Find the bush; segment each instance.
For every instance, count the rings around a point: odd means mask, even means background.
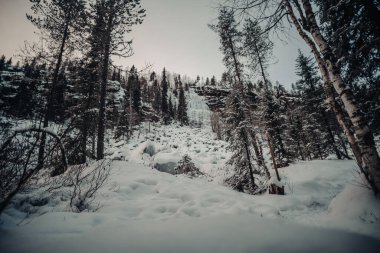
[[[190,157],[186,153],[178,163],[177,167],[175,169],[175,174],[185,174],[191,177],[198,177],[203,175],[205,174],[199,171],[199,170],[192,161]]]

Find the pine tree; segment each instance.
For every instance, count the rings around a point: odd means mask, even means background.
[[[6,61],[5,65],[6,64],[8,68],[12,66],[12,57],[11,57]]]
[[[97,117],[96,113],[98,105],[99,95],[97,91],[100,90],[99,82],[100,78],[99,68],[100,69],[103,51],[103,47],[102,40],[103,36],[102,32],[104,29],[104,22],[101,5],[98,4],[93,7],[92,20],[93,24],[89,27],[90,33],[86,40],[88,41],[89,48],[85,48],[85,58],[82,66],[78,69],[80,78],[79,88],[83,98],[80,111],[83,119],[79,124],[80,134],[80,152],[79,150],[80,157],[79,159],[80,163],[86,163],[87,155],[90,153],[92,157],[96,157],[95,152],[96,123]],[[88,153],[87,146],[90,139],[92,140],[92,150]]]
[[[216,79],[214,75],[211,79],[210,85],[212,86],[216,86]]]
[[[210,84],[210,80],[207,76],[205,86],[209,86]]]
[[[140,0],[111,0],[107,1],[103,0],[96,1],[94,12],[100,13],[99,19],[103,21],[99,31],[102,38],[101,43],[102,47],[102,59],[100,79],[101,87],[99,109],[97,145],[97,159],[104,159],[104,147],[106,124],[106,101],[108,70],[109,72],[110,55],[116,55],[126,57],[131,56],[131,45],[132,41],[126,41],[123,36],[130,31],[130,27],[136,24],[141,24],[143,19],[145,16],[145,10],[140,7]]]
[[[156,80],[156,73],[154,71],[150,74],[150,78],[149,81],[151,81],[151,82],[155,80]]]
[[[141,87],[138,76],[137,71],[137,70],[133,65],[130,71],[130,75],[129,75],[127,84],[130,89],[131,93],[132,105],[132,107],[137,114],[138,118],[142,117],[141,116]],[[140,121],[139,118],[138,121]]]
[[[152,106],[154,110],[158,113],[162,112],[161,111],[161,105],[162,101],[161,96],[161,90],[157,80],[154,80],[153,84],[153,88],[154,98],[152,102]]]
[[[0,71],[6,70],[5,69],[5,55],[2,55],[0,58]]]
[[[256,144],[256,138],[251,123],[251,118],[243,77],[243,65],[240,59],[243,57],[243,50],[241,40],[241,34],[238,29],[238,25],[234,18],[233,12],[226,8],[221,8],[219,15],[217,25],[210,25],[211,29],[218,33],[221,45],[220,49],[224,55],[223,61],[228,70],[227,74],[233,77],[233,90],[230,94],[228,105],[228,111],[229,115],[226,121],[227,127],[226,135],[230,145],[230,149],[234,151],[229,163],[233,165],[236,173],[226,182],[234,188],[241,191],[246,191],[253,194],[262,191],[255,180],[254,174],[259,170],[254,168],[254,163],[255,159],[252,154],[252,146],[256,154],[257,161],[259,159],[258,148]]]
[[[168,87],[169,85],[167,80],[166,71],[164,67],[162,74],[161,89],[161,105],[162,119],[165,125],[169,123],[168,106]]]
[[[55,99],[56,88],[58,84],[59,76],[63,60],[63,55],[65,51],[71,35],[71,31],[76,29],[76,24],[77,22],[84,12],[84,0],[77,1],[73,0],[65,1],[54,0],[48,1],[39,1],[29,0],[32,4],[31,8],[33,11],[35,16],[27,14],[28,20],[39,29],[47,34],[52,43],[58,48],[57,52],[54,52],[54,55],[57,60],[54,64],[54,68],[50,85],[47,97],[46,108],[42,126],[45,128],[49,126],[49,122],[52,118],[54,114],[52,110]],[[45,151],[46,133],[42,133],[41,142],[39,150],[39,168],[43,167],[43,159]],[[57,174],[62,173],[62,171],[55,171],[51,174]]]
[[[267,83],[266,85],[265,83],[260,95],[261,99],[261,103],[260,110],[262,114],[261,117],[261,121],[267,134],[267,141],[270,142],[273,147],[273,151],[274,157],[271,153],[274,169],[287,166],[291,160],[290,154],[288,153],[284,137],[286,136],[284,130],[286,129],[285,122],[283,115],[285,110],[281,105],[281,103],[279,99],[275,97],[274,92]]]
[[[304,115],[301,109],[298,103],[294,105],[295,109],[287,109],[287,118],[286,125],[287,123],[286,136],[286,144],[288,148],[288,151],[293,158],[298,159],[305,160],[307,155],[305,153],[306,148],[305,141],[304,131],[302,131],[303,127],[303,122],[302,118]]]
[[[226,180],[226,183],[236,190],[252,194],[256,194],[262,190],[259,182],[255,178],[254,174],[259,174],[258,168],[256,169],[252,158],[250,145],[251,141],[251,135],[248,134],[248,130],[251,126],[244,114],[244,109],[241,105],[241,98],[239,93],[233,90],[227,100],[226,116],[227,114],[225,133],[226,139],[229,143],[228,149],[233,152],[228,164],[232,165],[234,169],[234,174]]]
[[[268,33],[264,33],[258,23],[249,19],[244,23],[243,33],[244,43],[243,47],[249,60],[249,66],[253,73],[260,72],[261,76],[265,84],[268,81],[266,77],[265,70],[267,66],[273,50],[273,43],[269,39]]]
[[[174,119],[175,117],[174,107],[173,105],[171,96],[169,96],[168,111],[168,113],[171,119]]]
[[[311,58],[304,56],[300,50],[296,63],[297,74],[301,79],[296,83],[298,91],[301,97],[301,110],[303,114],[303,126],[305,146],[305,152],[309,155],[309,159],[316,158],[323,159],[327,155],[326,151],[330,150],[336,153],[337,157],[341,159],[341,155],[334,140],[334,136],[331,132],[331,128],[327,119],[326,109],[323,98],[323,89],[320,80],[313,62]]]
[[[184,90],[182,86],[180,86],[179,91],[178,107],[177,112],[177,118],[181,125],[188,125],[189,123],[187,111],[187,105],[185,97]]]

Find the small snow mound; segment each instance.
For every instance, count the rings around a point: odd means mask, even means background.
[[[155,155],[154,159],[154,163],[153,167],[159,171],[164,172],[166,172],[172,174],[176,174],[175,169],[181,157],[181,155],[176,151],[172,152],[161,152]]]
[[[371,234],[380,239],[380,217],[380,199],[376,198],[371,190],[367,188],[355,181],[351,183],[347,184],[343,191],[336,196],[331,202],[328,208],[327,215],[327,220],[330,224],[357,232],[362,233]],[[371,233],[372,230],[375,233]]]
[[[156,149],[154,143],[149,140],[146,141],[137,146],[137,148],[132,151],[131,154],[131,158],[136,160],[140,160],[142,159],[144,154],[147,154],[152,157],[153,156],[155,155],[156,151]]]

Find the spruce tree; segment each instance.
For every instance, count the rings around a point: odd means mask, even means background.
[[[281,104],[280,100],[276,98],[274,92],[271,88],[268,84],[263,84],[264,86],[262,90],[260,95],[261,99],[261,103],[259,111],[261,112],[261,123],[263,124],[265,131],[267,135],[267,141],[270,142],[273,147],[273,151],[274,157],[272,157],[272,160],[274,168],[284,167],[288,165],[291,160],[291,156],[288,152],[285,141],[285,135],[286,123],[283,116],[285,111]]]
[[[297,81],[296,86],[301,97],[301,109],[303,116],[303,126],[305,146],[305,151],[309,158],[310,159],[318,158],[319,159],[324,159],[327,154],[327,151],[334,151],[339,159],[341,157],[335,143],[334,136],[328,135],[329,123],[325,118],[327,116],[325,111],[327,109],[324,104],[322,85],[316,69],[311,58],[304,56],[299,50],[299,54],[296,60],[296,74],[301,78]]]
[[[6,64],[8,68],[12,66],[12,57],[11,57],[6,61],[5,65]]]
[[[233,92],[231,92],[229,99],[229,112],[230,116],[226,122],[227,126],[227,138],[230,144],[230,147],[234,152],[229,163],[234,166],[235,172],[234,176],[229,179],[227,183],[242,191],[247,191],[251,193],[256,193],[261,191],[258,186],[258,184],[255,180],[254,173],[258,170],[254,168],[254,160],[261,161],[258,146],[257,146],[255,133],[251,124],[251,115],[244,82],[244,66],[241,61],[244,53],[241,41],[241,33],[238,29],[238,24],[234,18],[234,14],[230,9],[222,8],[219,13],[218,22],[216,25],[210,25],[211,29],[218,33],[221,45],[220,49],[224,55],[223,61],[228,70],[227,74],[234,78],[232,81]],[[253,156],[252,149],[256,152],[256,157]]]
[[[161,90],[157,80],[154,80],[153,85],[153,89],[154,97],[152,102],[152,106],[155,111],[160,114],[161,110],[161,102],[162,104],[161,97]]]
[[[229,143],[228,149],[233,152],[231,157],[228,162],[228,164],[232,165],[234,169],[234,174],[226,180],[226,183],[231,186],[235,190],[252,194],[256,194],[262,190],[259,185],[263,182],[258,182],[255,178],[254,174],[259,174],[259,172],[254,165],[250,146],[252,135],[248,135],[248,130],[251,126],[244,114],[244,109],[242,107],[240,94],[233,90],[227,100],[226,116],[227,114],[225,133],[226,139]]]
[[[137,71],[137,70],[133,65],[131,69],[129,75],[127,84],[131,92],[132,106],[133,110],[136,112],[138,117],[140,118],[141,114],[141,87],[138,76]]]
[[[182,86],[180,86],[179,91],[178,107],[177,112],[177,118],[181,125],[188,125],[189,123],[187,111],[187,105],[185,97],[184,90]]]
[[[214,75],[211,79],[210,84],[212,86],[216,86],[216,79]]]
[[[115,55],[123,57],[129,57],[132,53],[131,45],[133,41],[129,40],[125,40],[124,35],[130,32],[131,26],[142,23],[142,21],[145,16],[145,10],[140,7],[140,0],[111,0],[107,1],[103,0],[99,0],[93,6],[93,11],[100,14],[99,20],[103,20],[102,25],[99,30],[101,37],[102,60],[100,78],[100,98],[98,124],[97,149],[97,159],[104,159],[104,146],[106,127],[106,109],[107,81],[111,55]]]
[[[169,123],[168,106],[168,87],[169,85],[167,80],[166,71],[164,67],[162,74],[161,89],[161,107],[162,119],[164,124],[168,124]]]
[[[269,60],[272,54],[273,48],[273,43],[269,39],[268,33],[264,33],[258,23],[249,19],[244,23],[243,33],[243,37],[244,41],[243,44],[244,50],[248,58],[249,62],[249,66],[252,72],[255,73],[259,72],[265,84],[268,81],[265,72]]]
[[[5,55],[2,55],[0,58],[0,71],[6,70],[5,69]]]
[[[210,84],[210,80],[207,76],[205,86],[209,86]]]
[[[174,107],[173,104],[171,96],[169,96],[168,111],[168,113],[171,119],[174,119],[175,117]]]

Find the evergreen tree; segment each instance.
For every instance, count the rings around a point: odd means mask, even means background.
[[[359,1],[351,1],[342,4],[337,0],[327,1],[317,0],[316,3],[320,10],[318,13],[320,20],[322,30],[329,43],[337,49],[333,52],[339,60],[339,66],[342,77],[352,89],[358,102],[366,117],[372,130],[380,133],[380,75],[378,74],[380,70],[380,30],[379,26],[380,18],[380,2],[367,0]]]
[[[49,126],[49,121],[54,117],[53,105],[56,100],[55,98],[56,88],[58,84],[60,70],[61,70],[63,60],[63,56],[73,30],[75,31],[77,22],[83,16],[85,4],[83,0],[78,1],[74,0],[64,1],[55,0],[47,1],[39,1],[29,0],[32,4],[31,8],[34,12],[34,16],[27,14],[28,20],[39,29],[43,32],[47,34],[52,43],[58,50],[53,53],[56,59],[54,65],[54,69],[48,91],[45,114],[43,121],[43,127],[45,128]],[[39,150],[39,168],[43,167],[43,159],[45,151],[46,133],[42,133],[41,142]],[[63,173],[63,171],[55,171],[51,174],[56,174]]]
[[[304,116],[300,107],[297,102],[294,109],[288,109],[287,114],[287,118],[286,141],[285,139],[288,149],[288,151],[292,157],[298,159],[305,160],[307,155],[305,152],[306,149],[304,131],[302,131],[303,127],[303,122],[302,117]]]
[[[171,119],[174,119],[175,117],[174,107],[173,105],[171,96],[169,96],[168,111],[168,113]]]
[[[131,45],[132,41],[126,41],[123,36],[130,31],[130,27],[136,24],[141,24],[143,19],[145,16],[145,10],[140,7],[140,0],[111,0],[107,1],[103,0],[98,0],[94,6],[93,4],[94,10],[92,11],[99,14],[98,19],[103,21],[101,24],[99,31],[101,38],[102,59],[100,79],[101,87],[99,109],[97,145],[97,159],[104,159],[104,147],[106,124],[106,101],[108,70],[109,72],[110,55],[116,55],[126,57],[131,55]]]
[[[225,133],[226,139],[229,143],[228,149],[233,152],[228,164],[232,165],[234,169],[234,174],[226,180],[226,183],[236,190],[252,194],[256,194],[263,190],[254,175],[259,173],[258,169],[255,168],[252,157],[250,143],[252,143],[248,130],[251,126],[244,114],[244,109],[241,105],[241,98],[239,93],[233,90],[227,100],[226,116],[227,114]]]
[[[99,3],[92,8],[96,9],[92,12],[90,12],[92,21],[93,22],[89,28],[90,32],[87,38],[89,48],[85,48],[85,58],[83,63],[78,70],[80,78],[79,89],[83,99],[81,106],[80,113],[82,116],[83,121],[79,122],[78,127],[80,130],[80,148],[79,155],[80,153],[79,163],[86,163],[87,156],[90,152],[93,158],[96,157],[95,150],[95,138],[97,129],[96,126],[97,115],[95,113],[97,110],[99,97],[98,90],[100,90],[99,82],[100,78],[99,70],[101,65],[103,50],[102,38],[103,38],[102,32],[104,29],[104,21],[102,13],[102,7]],[[87,147],[90,139],[92,149],[89,153]]]
[[[185,174],[191,177],[198,177],[205,174],[199,171],[199,170],[192,161],[192,160],[188,154],[184,155],[178,163],[177,167],[175,169],[175,174]]]
[[[5,55],[2,55],[0,58],[0,71],[6,70],[5,69]]]
[[[209,86],[210,85],[210,81],[208,77],[207,76],[205,86]]]
[[[155,80],[156,80],[156,73],[154,71],[150,74],[150,78],[149,81],[151,82]]]
[[[267,141],[270,142],[273,147],[273,153],[274,157],[272,157],[273,166],[276,168],[283,167],[287,166],[291,160],[290,154],[288,153],[284,137],[285,137],[285,130],[286,128],[285,123],[286,123],[283,116],[285,111],[281,104],[280,100],[276,98],[273,91],[268,84],[264,84],[264,86],[261,92],[261,103],[259,111],[262,113],[261,117],[261,121],[267,134]]]
[[[11,57],[6,61],[5,65],[6,64],[8,68],[12,66],[12,57]]]
[[[55,89],[55,91],[53,95],[51,108],[52,118],[53,119],[60,122],[63,122],[65,118],[65,106],[64,95],[66,87],[68,82],[65,75],[65,74],[64,70],[60,71]]]
[[[161,96],[161,90],[157,80],[154,80],[153,84],[153,88],[154,98],[152,104],[153,109],[158,113],[162,112],[161,111],[161,105],[162,101]]]
[[[221,45],[220,49],[224,55],[223,61],[228,70],[227,74],[233,78],[233,92],[231,92],[229,99],[229,116],[226,121],[227,135],[227,139],[230,144],[230,149],[234,151],[229,163],[233,165],[235,169],[235,173],[233,177],[229,179],[227,183],[231,185],[236,189],[249,192],[253,194],[262,191],[255,180],[254,174],[258,171],[254,167],[254,163],[255,159],[252,152],[252,147],[256,155],[256,158],[259,162],[261,166],[266,166],[262,162],[261,156],[257,145],[255,133],[251,124],[251,119],[250,110],[245,88],[243,66],[241,59],[244,55],[241,39],[241,34],[238,28],[238,24],[234,18],[234,14],[230,9],[222,8],[219,13],[218,22],[216,25],[210,25],[211,29],[218,33]]]
[[[182,86],[180,86],[179,91],[178,107],[177,112],[177,118],[181,125],[188,125],[189,123],[187,112],[187,105],[185,97],[184,90]]]
[[[137,70],[133,65],[130,71],[130,75],[129,75],[127,84],[131,92],[132,106],[132,107],[139,117],[141,116],[141,88],[137,72]]]
[[[161,98],[161,107],[162,117],[164,124],[168,124],[169,123],[168,108],[168,87],[169,85],[167,80],[166,71],[164,67],[162,74],[161,89],[162,89]]]
[[[324,159],[327,154],[327,151],[334,151],[339,159],[341,156],[339,150],[338,150],[332,133],[328,134],[331,128],[327,119],[326,108],[324,104],[323,94],[323,89],[317,71],[311,58],[304,56],[300,50],[296,62],[296,73],[301,79],[297,81],[296,86],[301,97],[301,111],[303,115],[303,126],[305,146],[305,151],[308,155],[310,159],[315,158]]]
[[[212,86],[216,86],[216,79],[214,75],[211,79],[210,85]]]
[[[249,66],[252,72],[255,73],[260,72],[260,74],[265,84],[268,81],[266,77],[265,70],[267,66],[273,50],[273,43],[269,39],[268,33],[264,33],[258,23],[249,19],[244,23],[243,34],[244,43],[243,47],[249,60]]]

